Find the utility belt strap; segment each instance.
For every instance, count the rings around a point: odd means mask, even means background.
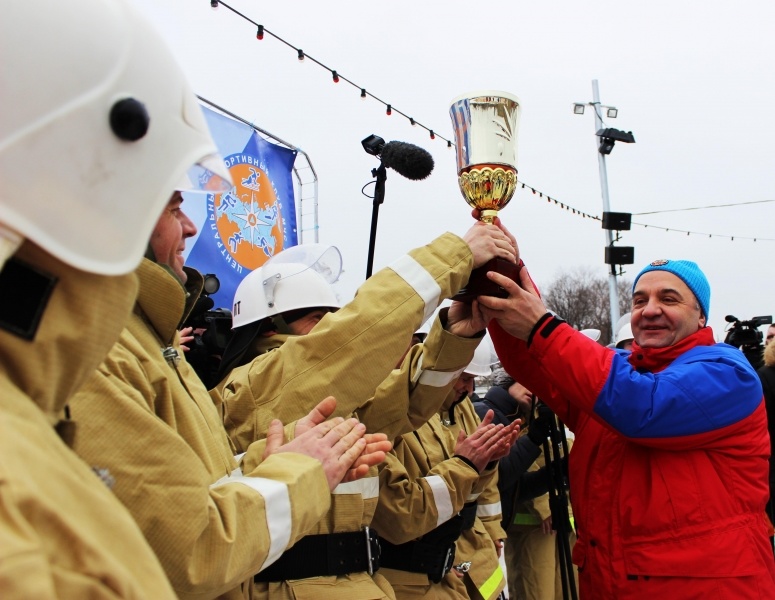
[[[459,514],[462,519],[462,530],[467,530],[473,527],[477,514],[478,503],[475,501],[473,501],[465,504]]]
[[[438,545],[425,542],[421,540],[409,542],[395,546],[380,537],[380,544],[382,549],[381,566],[398,570],[426,574],[432,582],[439,583],[452,568],[455,554],[455,542],[445,545]]]
[[[464,527],[464,520],[461,511],[451,519],[427,533],[417,540],[398,545],[392,544],[383,538],[379,538],[382,550],[381,566],[398,570],[426,574],[431,581],[435,583],[440,582],[452,567],[455,555],[455,542],[460,535]],[[474,520],[476,515],[476,506],[474,506]]]
[[[324,576],[340,576],[357,572],[367,572],[371,575],[378,570],[380,563],[380,542],[377,534],[367,527],[360,531],[305,536],[286,552],[275,562],[253,577],[255,582],[275,582]]]

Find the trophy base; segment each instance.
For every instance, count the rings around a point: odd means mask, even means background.
[[[519,273],[521,269],[519,265],[501,258],[493,258],[480,267],[473,269],[467,285],[451,298],[451,300],[463,302],[470,305],[478,296],[492,296],[500,298],[504,298],[508,297],[508,293],[504,288],[487,278],[487,271],[494,271],[515,281],[519,282]]]

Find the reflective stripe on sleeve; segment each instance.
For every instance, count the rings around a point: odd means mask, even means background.
[[[488,599],[495,593],[496,593],[500,585],[504,579],[504,575],[499,565],[483,585],[479,587],[479,591],[483,598]]]
[[[441,292],[441,288],[426,269],[411,256],[406,255],[391,263],[390,268],[409,284],[423,300],[425,304],[423,322],[427,321],[432,315],[439,303]]]
[[[334,488],[331,494],[360,494],[365,499],[371,499],[379,497],[379,477],[366,477],[355,481],[341,483]]]
[[[493,517],[501,515],[502,511],[501,503],[497,501],[496,503],[486,504],[481,504],[477,505],[477,509],[476,513],[478,517]]]
[[[476,501],[481,494],[481,492],[475,492],[477,493],[472,493],[468,495],[466,499],[466,503],[470,503],[471,502]]]
[[[448,521],[453,515],[452,499],[450,495],[449,490],[443,478],[438,475],[424,477],[432,492],[437,512],[437,522],[436,527]]]
[[[447,385],[458,378],[463,371],[462,369],[454,372],[423,371],[419,379],[419,384],[439,388]]]
[[[439,388],[447,385],[459,377],[463,370],[463,368],[454,372],[443,372],[423,369],[423,354],[420,354],[416,368],[412,375],[412,382],[415,384]]]
[[[288,489],[285,483],[268,479],[256,477],[248,477],[240,475],[232,475],[221,479],[211,485],[211,489],[234,483],[241,484],[252,489],[261,495],[264,501],[266,520],[270,541],[269,552],[261,568],[266,568],[278,559],[289,545],[292,528],[292,519],[291,504]]]

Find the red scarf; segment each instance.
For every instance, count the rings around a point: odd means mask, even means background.
[[[642,372],[660,372],[686,351],[698,346],[708,346],[716,344],[711,327],[705,327],[673,345],[661,348],[641,348],[634,340],[629,361],[634,368]]]

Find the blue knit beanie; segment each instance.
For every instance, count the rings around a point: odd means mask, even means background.
[[[709,318],[710,288],[709,283],[707,279],[696,263],[685,260],[667,260],[663,259],[654,261],[645,267],[637,276],[633,284],[633,292],[640,277],[645,273],[652,271],[665,271],[673,274],[682,280],[692,292],[696,298],[700,306],[701,311],[707,320]]]

